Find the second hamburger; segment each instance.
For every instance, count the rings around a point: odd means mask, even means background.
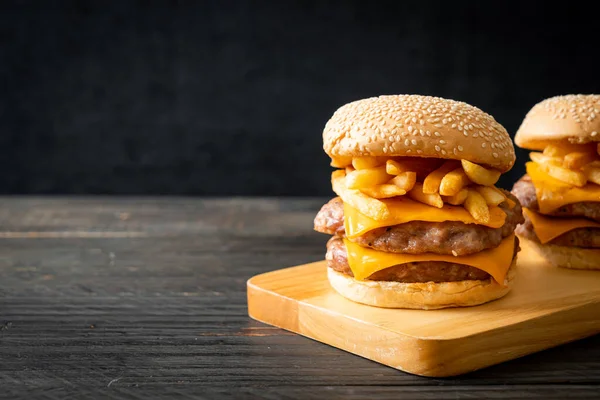
[[[533,150],[530,154],[531,161],[526,163],[527,174],[514,185],[513,192],[524,206],[525,223],[517,228],[516,233],[553,265],[567,268],[600,270],[600,95],[565,95],[544,100],[533,107],[525,118],[515,137],[516,145]]]
[[[337,110],[323,131],[324,149],[337,169],[332,174],[332,188],[338,196],[324,206],[315,218],[315,230],[333,235],[327,245],[328,278],[333,288],[344,297],[357,302],[380,307],[428,309],[477,305],[502,297],[509,291],[514,278],[518,244],[513,229],[523,221],[520,204],[511,194],[494,186],[502,173],[510,170],[515,160],[514,147],[505,129],[488,114],[466,103],[429,96],[399,95],[374,97],[350,103]]]

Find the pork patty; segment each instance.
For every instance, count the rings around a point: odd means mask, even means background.
[[[600,228],[578,228],[567,232],[546,243],[554,245],[587,248],[600,248]],[[535,232],[530,219],[525,215],[525,222],[517,227],[516,233],[530,240],[540,243],[540,241]]]
[[[345,234],[344,221],[343,200],[339,197],[335,197],[323,206],[317,214],[314,220],[314,229],[319,232],[332,235],[338,235],[342,236]]]
[[[546,215],[562,217],[585,217],[600,222],[600,202],[580,202],[578,203],[568,204],[563,206]],[[522,206],[528,208],[539,211],[539,207],[534,186],[529,176],[525,174],[521,179],[514,184],[512,192],[519,200]]]
[[[367,278],[368,280],[387,281],[392,281],[408,283],[423,282],[452,282],[466,280],[485,280],[490,278],[490,275],[486,272],[470,266],[454,263],[435,261],[429,261],[425,262],[414,262],[397,265],[384,269],[373,274]],[[346,275],[353,276],[347,260],[347,253],[346,248],[341,237],[335,236],[328,241],[326,259],[329,267],[336,271]],[[518,239],[515,237],[515,248],[513,258],[519,250]]]
[[[499,205],[507,215],[504,225],[499,228],[490,228],[485,226],[452,221],[438,222],[413,221],[398,225],[387,227],[377,228],[350,240],[362,246],[386,252],[414,254],[427,253],[465,255],[479,252],[486,249],[497,247],[504,238],[512,234],[516,226],[523,222],[522,211],[517,199],[508,192],[504,191],[506,195],[515,201],[516,205],[511,210],[506,203]],[[343,203],[341,199],[336,197],[323,206],[314,221],[315,230],[324,233],[343,236],[345,234],[343,216]]]

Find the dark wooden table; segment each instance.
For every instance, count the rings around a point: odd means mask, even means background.
[[[245,281],[257,273],[322,259],[327,237],[312,231],[312,219],[324,199],[262,199],[122,198],[97,197],[93,198],[2,198],[0,210],[0,397],[90,398],[95,397],[123,397],[141,399],[161,395],[209,399],[224,396],[239,398],[403,398],[564,398],[568,396],[600,399],[600,335],[457,378],[431,379],[406,374],[299,336],[253,321],[247,315]]]

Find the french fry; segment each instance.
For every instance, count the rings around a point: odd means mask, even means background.
[[[388,174],[397,175],[400,173],[408,171],[416,172],[418,180],[424,179],[428,174],[439,166],[439,161],[434,159],[401,157],[396,158],[387,161],[386,166]]]
[[[332,173],[332,184],[333,190],[343,201],[356,209],[361,213],[375,220],[385,220],[390,218],[390,213],[385,203],[366,195],[357,190],[348,189],[345,184],[345,170],[337,170]]]
[[[401,196],[406,194],[406,190],[402,189],[394,184],[384,184],[366,188],[360,189],[361,192],[371,197],[378,199],[395,197],[396,196]]]
[[[584,173],[580,171],[575,171],[568,169],[555,165],[547,163],[538,163],[539,167],[547,174],[557,179],[570,185],[580,187],[586,185],[587,179]]]
[[[502,172],[494,169],[487,169],[479,165],[463,159],[461,160],[461,164],[468,178],[473,182],[480,185],[487,186],[493,186],[498,180]]]
[[[443,208],[443,201],[441,197],[438,193],[432,194],[427,194],[423,193],[423,185],[420,183],[415,183],[415,184],[412,190],[408,192],[408,196],[412,199],[419,202],[438,208]]]
[[[354,171],[355,169],[351,166],[346,166],[345,169],[346,174],[347,174]]]
[[[543,155],[550,157],[564,157],[566,154],[580,150],[577,145],[573,145],[565,143],[561,145],[548,145],[543,151]]]
[[[379,167],[357,170],[353,171],[346,175],[346,186],[350,189],[359,189],[373,186],[385,183],[393,177],[386,173],[386,166],[381,166]]]
[[[410,171],[411,166],[407,163],[403,163],[398,161],[392,160],[387,160],[386,163],[386,172],[391,175],[397,175],[403,172]]]
[[[584,168],[584,172],[588,180],[589,181],[594,183],[598,185],[600,185],[600,167],[596,167],[588,166]]]
[[[488,223],[490,218],[490,214],[488,206],[483,196],[474,190],[470,189],[464,204],[465,208],[477,222],[484,223]]]
[[[590,163],[598,158],[597,152],[573,152],[564,156],[562,167],[570,169],[580,169],[585,165]]]
[[[407,171],[399,174],[390,180],[390,183],[408,192],[413,188],[416,182],[416,173],[411,171]]]
[[[459,166],[457,161],[453,160],[447,161],[440,167],[427,175],[423,183],[423,193],[428,194],[438,193],[441,181],[444,176],[455,169]]]
[[[463,188],[456,194],[452,196],[442,196],[443,201],[446,203],[453,205],[462,205],[465,201],[467,197],[468,193],[469,190],[467,188]]]
[[[346,174],[345,170],[339,169],[334,171],[333,171],[331,176],[332,182],[336,179],[343,178],[347,175]]]
[[[332,156],[330,165],[333,167],[338,168],[343,168],[349,165],[351,165],[352,159],[352,157],[336,156]]]
[[[535,162],[541,165],[542,164],[547,164],[559,166],[562,166],[562,159],[559,157],[543,155],[545,154],[538,152],[531,152],[530,155],[530,159]]]
[[[490,186],[475,186],[474,188],[484,199],[488,206],[496,206],[505,201],[506,200],[506,196],[494,187]]]
[[[564,150],[559,147],[555,145],[548,145],[543,151],[543,155],[550,157],[564,157],[564,155],[568,154],[568,151]]]
[[[470,182],[464,170],[460,167],[448,173],[442,178],[439,189],[439,194],[446,196],[451,196],[457,194],[463,187],[467,186]]]
[[[544,149],[543,153],[545,156],[562,158],[563,157],[570,153],[577,152],[591,152],[594,150],[594,146],[587,144],[574,144],[566,142],[563,142],[557,145],[549,145]]]
[[[386,157],[354,157],[352,160],[352,165],[356,170],[368,169],[376,167],[383,165],[386,161]]]

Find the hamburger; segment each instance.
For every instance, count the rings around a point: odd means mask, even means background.
[[[513,186],[512,193],[521,201],[526,222],[515,230],[522,239],[555,266],[578,269],[600,269],[600,95],[565,95],[547,99],[534,106],[526,116],[515,136],[515,143],[520,147],[534,151],[530,153],[531,161],[526,163],[526,174]]]
[[[412,95],[389,95],[355,101],[339,108],[325,126],[323,134],[324,148],[336,170],[332,174],[332,187],[337,196],[322,207],[314,221],[314,230],[333,236],[327,243],[327,273],[330,284],[341,295],[355,302],[389,308],[434,309],[477,305],[497,299],[508,293],[513,283],[519,242],[514,233],[515,227],[524,220],[516,197],[494,186],[501,174],[511,169],[515,161],[514,147],[508,133],[492,116],[466,103],[435,97]]]

